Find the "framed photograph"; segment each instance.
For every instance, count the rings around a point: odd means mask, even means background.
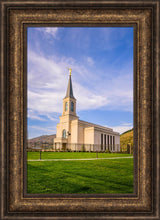
[[[159,139],[159,8],[159,1],[136,2],[132,1],[104,1],[100,2],[92,1],[72,2],[52,1],[44,2],[38,1],[32,2],[26,1],[20,2],[18,0],[13,2],[1,1],[1,52],[1,170],[2,176],[1,199],[1,219],[33,219],[141,219],[159,219]],[[120,134],[129,129],[134,141],[127,140],[123,146]]]
[[[32,26],[27,28],[27,118],[28,147],[24,149],[27,154],[27,193],[68,194],[104,194],[110,193],[114,194],[126,194],[134,192],[134,187],[133,180],[135,176],[133,165],[133,55],[134,27],[68,27],[38,27]],[[68,65],[73,68],[67,68]]]

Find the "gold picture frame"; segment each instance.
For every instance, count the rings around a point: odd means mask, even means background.
[[[1,0],[1,7],[2,17],[1,26],[1,52],[1,127],[1,171],[2,175],[1,198],[1,219],[88,219],[153,219],[159,219],[160,215],[159,208],[159,114],[159,8],[159,1],[112,1],[57,1],[13,1]],[[25,173],[26,171],[26,156],[25,149],[27,140],[26,105],[26,28],[33,25],[40,26],[114,26],[134,26],[134,126],[134,163],[135,169],[134,180],[134,193],[129,195],[79,195],[27,195],[25,191],[26,185]]]

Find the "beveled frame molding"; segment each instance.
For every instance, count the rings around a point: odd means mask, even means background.
[[[18,1],[9,2],[4,0],[1,4],[2,8],[2,34],[1,45],[2,49],[1,58],[1,96],[2,100],[1,111],[2,120],[1,127],[1,162],[2,180],[1,215],[2,219],[29,219],[66,219],[70,218],[75,219],[124,219],[128,218],[132,219],[159,219],[160,215],[159,210],[159,105],[159,13],[159,0],[142,2],[140,1],[123,1],[119,2],[105,1],[98,2],[90,1],[65,1],[67,2],[57,1],[40,2],[38,1],[30,2],[26,0],[22,2]],[[134,153],[135,175],[135,184],[134,193],[129,195],[90,195],[82,196],[62,195],[58,196],[54,195],[29,196],[25,192],[24,174],[26,166],[25,160],[26,128],[26,65],[25,61],[26,55],[26,27],[31,25],[43,26],[41,25],[60,26],[112,26],[114,25],[133,26],[135,31],[135,40],[134,49],[135,53],[134,74],[134,137],[135,149]]]

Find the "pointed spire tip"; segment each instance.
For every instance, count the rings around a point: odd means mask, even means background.
[[[70,68],[68,68],[69,72],[69,76],[71,76],[72,69]]]
[[[68,68],[69,72],[69,74],[70,78],[69,76],[68,86],[65,98],[67,97],[74,98],[75,99],[73,95],[73,91],[72,84],[71,75],[72,69],[70,68]]]

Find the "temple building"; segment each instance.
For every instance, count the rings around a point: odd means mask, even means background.
[[[83,151],[104,151],[109,150],[113,152],[117,152],[120,151],[120,134],[116,132],[113,131],[113,129],[95,124],[88,122],[80,120],[76,113],[76,100],[73,94],[72,82],[71,77],[71,69],[69,69],[69,80],[66,95],[63,100],[63,110],[62,115],[58,118],[60,118],[60,122],[58,123],[56,128],[57,130],[56,134],[56,138],[54,140],[54,149],[57,150],[62,150]]]

